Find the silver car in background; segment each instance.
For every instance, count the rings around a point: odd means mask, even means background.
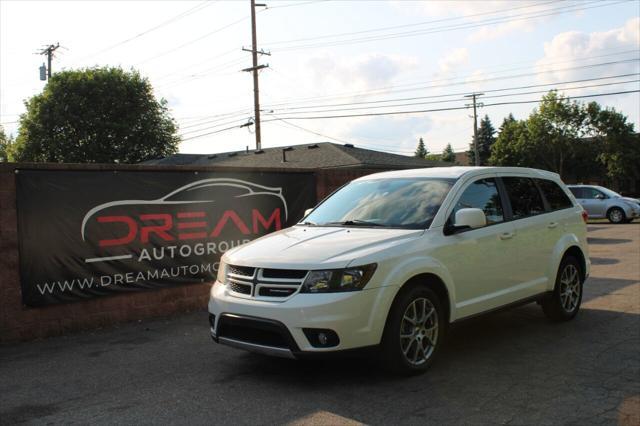
[[[618,224],[631,222],[634,219],[640,217],[640,200],[623,196],[607,188],[593,185],[568,185],[568,187],[582,207],[586,210],[590,218],[606,218],[612,223]]]

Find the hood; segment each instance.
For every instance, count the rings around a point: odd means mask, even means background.
[[[620,197],[624,200],[635,204],[640,204],[640,199],[638,199],[627,197]]]
[[[236,265],[289,269],[307,268],[311,269],[326,268],[342,268],[348,266],[352,260],[379,252],[415,239],[423,234],[425,230],[407,230],[401,229],[325,227],[294,226],[290,228],[267,235],[229,251],[224,256],[225,262]]]

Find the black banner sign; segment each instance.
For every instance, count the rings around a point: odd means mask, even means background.
[[[315,204],[315,180],[312,173],[220,173],[117,171],[66,171],[20,170],[16,177],[21,279],[23,304],[37,306],[75,301],[113,293],[166,287],[214,280],[219,259],[225,251],[263,235],[292,225],[302,217],[304,210]]]

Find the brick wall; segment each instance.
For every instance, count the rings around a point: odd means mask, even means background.
[[[20,284],[15,182],[15,169],[22,168],[56,170],[125,170],[170,171],[236,171],[291,172],[310,171],[285,169],[279,170],[267,169],[184,167],[125,165],[110,165],[0,164],[0,341],[27,340],[57,335],[72,331],[96,328],[124,322],[163,316],[205,308],[211,283],[195,284],[157,290],[117,294],[73,303],[34,308],[22,305]],[[379,170],[357,170],[340,169],[336,170],[316,170],[318,201],[348,181]]]

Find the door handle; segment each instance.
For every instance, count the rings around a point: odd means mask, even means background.
[[[501,240],[505,240],[513,238],[515,234],[512,232],[507,232],[500,234],[499,237]]]
[[[547,227],[551,229],[557,228],[558,224],[557,222],[552,222],[550,223],[549,223]]]

